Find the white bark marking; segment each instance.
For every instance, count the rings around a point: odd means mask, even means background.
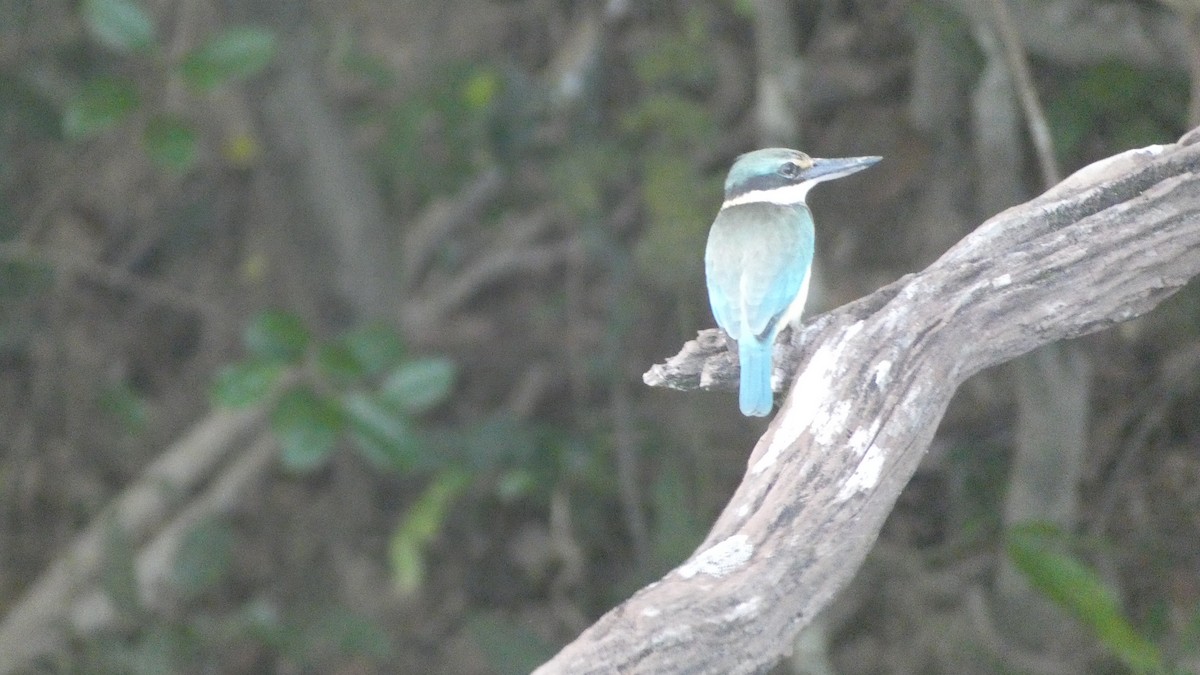
[[[681,577],[689,579],[699,574],[720,578],[744,565],[752,556],[754,548],[747,535],[738,534],[721,541],[695,556],[685,564],[678,568],[678,573]]]

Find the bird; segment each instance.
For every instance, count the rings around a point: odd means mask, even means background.
[[[734,161],[724,184],[724,201],[709,231],[705,252],[705,278],[711,309],[718,326],[736,345],[740,369],[739,408],[744,416],[768,416],[774,405],[771,381],[773,344],[783,327],[800,319],[807,298],[815,243],[814,218],[805,201],[808,191],[820,182],[846,177],[880,162],[880,156],[822,159],[788,148],[765,148],[742,154]]]

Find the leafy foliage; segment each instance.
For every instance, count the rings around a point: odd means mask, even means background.
[[[334,342],[330,347],[331,353],[345,355],[339,362],[349,367],[349,371],[361,376],[373,376],[400,362],[404,355],[404,348],[400,337],[392,330],[384,326],[376,324],[350,331],[340,340]]]
[[[108,130],[125,120],[139,104],[139,97],[136,89],[131,81],[123,78],[109,77],[99,77],[88,82],[83,89],[68,105],[63,115],[63,131],[68,139],[86,139]]]
[[[258,359],[228,365],[217,374],[212,396],[215,402],[230,407],[244,407],[260,403],[268,397],[284,372],[285,366],[277,361],[268,359]]]
[[[1064,550],[1066,536],[1051,525],[1030,522],[1009,532],[1007,545],[1008,553],[1019,570],[1026,575],[1032,585],[1094,632],[1103,645],[1135,673],[1165,673],[1165,665],[1159,649],[1138,632],[1123,616],[1117,598],[1095,572]]]
[[[155,37],[153,24],[150,18],[135,0],[85,0],[81,5],[81,11],[85,24],[90,32],[98,41],[115,50],[128,52],[146,50],[153,45]]]
[[[254,317],[245,331],[243,339],[247,351],[255,358],[266,360],[276,360],[284,363],[295,364],[303,357],[309,345],[310,335],[302,320],[294,314],[273,310],[267,310]]]
[[[424,444],[408,419],[392,410],[368,392],[354,391],[345,395],[342,402],[344,411],[349,421],[349,428],[355,448],[369,461],[379,468],[406,471],[418,468],[422,463]]]
[[[469,484],[469,475],[459,471],[450,470],[441,472],[426,486],[425,490],[408,511],[392,535],[389,545],[389,558],[395,587],[401,595],[408,596],[414,593],[423,585],[426,575],[423,552],[425,548],[441,529],[449,506]]]
[[[457,64],[445,67],[431,82],[431,86],[419,89],[391,108],[364,111],[365,120],[383,126],[385,136],[378,154],[378,167],[386,182],[397,191],[393,196],[399,201],[422,202],[433,195],[451,193],[460,186],[490,146],[488,134],[496,100],[503,90],[503,81],[498,72],[485,65]]]
[[[1082,70],[1064,86],[1053,90],[1047,105],[1047,116],[1059,157],[1069,161],[1088,150],[1088,156],[1105,155],[1124,149],[1171,141],[1182,133],[1185,114],[1187,86],[1178,76],[1170,73],[1149,71],[1118,63],[1106,63]],[[1095,151],[1086,146],[1098,138],[1107,138],[1105,146]]]
[[[299,473],[310,472],[323,466],[333,452],[338,437],[345,426],[345,413],[334,403],[318,395],[309,388],[298,387],[288,391],[280,397],[271,416],[272,428],[281,448],[281,462],[286,469]]]
[[[185,173],[197,162],[199,138],[196,130],[184,120],[169,116],[156,116],[147,123],[144,133],[143,139],[146,150],[150,158],[159,165],[179,173]]]
[[[274,60],[277,49],[274,35],[266,30],[245,26],[230,28],[214,36],[184,56],[180,63],[173,65],[162,47],[156,43],[154,22],[137,0],[84,0],[79,7],[81,18],[94,39],[112,50],[144,59],[150,67],[161,71],[160,79],[180,79],[197,92],[206,93],[261,72]],[[68,102],[62,112],[61,123],[63,135],[72,140],[87,140],[107,132],[148,107],[142,135],[144,150],[156,164],[181,174],[191,170],[199,159],[200,135],[191,121],[156,109],[156,101],[142,94],[132,80],[122,76],[103,74],[91,78]]]
[[[326,344],[316,345],[303,321],[294,314],[270,309],[252,318],[243,338],[249,359],[228,366],[219,373],[214,389],[215,401],[233,407],[260,404],[272,405],[271,426],[282,449],[282,462],[287,469],[305,474],[325,465],[343,434],[348,434],[364,457],[381,469],[407,471],[421,467],[430,453],[428,441],[418,430],[415,416],[430,411],[451,396],[455,375],[454,364],[446,358],[405,358],[402,344],[394,332],[377,325],[354,330]],[[284,386],[285,374],[291,372],[295,381]]]
[[[187,84],[200,91],[209,91],[238,79],[246,78],[261,72],[273,59],[277,49],[274,35],[262,29],[242,26],[229,29],[215,36],[185,57],[180,68],[180,73]]]
[[[709,44],[712,38],[704,11],[695,7],[686,13],[683,31],[668,36],[640,54],[634,63],[636,75],[648,92],[622,116],[622,125],[627,134],[651,140],[658,151],[644,154],[640,158],[643,195],[648,213],[648,226],[636,249],[636,261],[644,275],[664,288],[679,293],[700,287],[702,276],[702,255],[704,240],[721,196],[720,179],[703,171],[694,161],[695,149],[708,146],[719,135],[717,122],[709,106],[693,93],[711,86],[717,70]]]
[[[214,400],[227,405],[270,405],[271,428],[280,446],[282,467],[300,475],[323,468],[344,437],[373,466],[382,471],[425,476],[424,486],[394,527],[388,543],[388,562],[396,592],[409,597],[425,586],[429,575],[428,550],[443,530],[455,503],[486,476],[494,475],[493,494],[509,501],[536,495],[570,469],[570,455],[562,455],[549,436],[539,434],[510,417],[499,415],[462,428],[431,430],[418,418],[445,402],[454,390],[457,369],[453,361],[444,357],[409,356],[395,332],[378,325],[355,329],[324,343],[315,341],[302,320],[287,312],[268,310],[251,319],[243,336],[248,360],[227,366],[215,383]],[[224,529],[199,530],[178,563],[180,584],[199,593],[212,585],[226,567]],[[386,643],[368,623],[349,622],[344,639],[375,656],[386,653]],[[501,651],[515,647],[493,636],[490,647]],[[291,644],[288,632],[270,638]],[[544,649],[522,650],[531,659]],[[534,474],[543,471],[549,480]]]
[[[447,399],[450,394],[455,381],[455,367],[453,362],[445,358],[427,358],[413,360],[397,365],[383,380],[380,390],[381,399],[391,407],[410,414],[419,414],[426,412]]]

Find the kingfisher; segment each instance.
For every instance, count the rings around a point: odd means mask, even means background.
[[[766,148],[743,154],[734,161],[724,185],[725,199],[711,227],[705,251],[706,282],[712,312],[720,328],[736,343],[740,368],[739,408],[745,416],[766,416],[774,406],[771,382],[773,345],[783,326],[800,319],[808,293],[815,239],[814,220],[805,200],[810,189],[820,182],[844,177],[874,165],[882,158],[877,156],[827,159],[815,158],[794,149]]]

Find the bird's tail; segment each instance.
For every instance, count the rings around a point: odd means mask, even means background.
[[[739,342],[740,383],[739,402],[741,412],[748,416],[767,416],[773,407],[773,395],[771,387],[772,355],[772,344],[760,342],[751,338]]]

